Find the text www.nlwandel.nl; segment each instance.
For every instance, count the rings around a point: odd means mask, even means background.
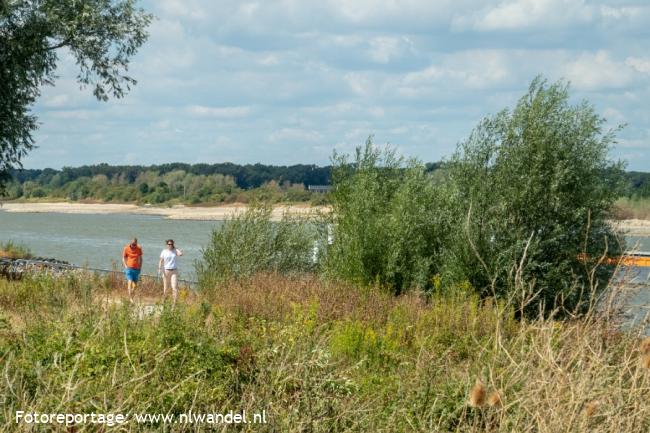
[[[15,423],[20,424],[55,424],[67,426],[89,424],[113,426],[134,422],[138,424],[209,424],[213,425],[246,424],[265,424],[269,422],[266,410],[250,413],[244,410],[238,412],[232,411],[208,413],[196,413],[191,410],[185,413],[178,414],[148,413],[77,413],[54,413],[15,411]]]

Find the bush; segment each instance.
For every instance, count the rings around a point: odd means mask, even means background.
[[[529,293],[539,291],[539,295],[526,309],[535,314],[540,306],[548,312],[561,305],[572,310],[583,305],[590,298],[581,294],[604,289],[612,271],[600,265],[592,275],[595,262],[579,261],[581,252],[594,259],[606,254],[617,256],[623,249],[607,222],[613,204],[622,186],[621,164],[608,160],[608,152],[614,140],[614,132],[602,132],[605,120],[595,113],[593,107],[584,102],[577,105],[570,105],[567,85],[560,82],[550,85],[538,78],[531,83],[528,93],[522,97],[512,111],[505,110],[482,121],[459,147],[450,165],[450,186],[454,193],[454,237],[445,256],[445,275],[456,281],[467,279],[485,294],[495,291],[500,296],[513,296],[513,292],[526,286]]]
[[[312,257],[317,234],[314,225],[305,219],[293,218],[285,214],[279,222],[272,222],[272,208],[267,205],[253,205],[244,212],[233,217],[225,222],[220,228],[213,231],[210,243],[202,252],[202,258],[196,265],[200,288],[211,289],[217,282],[232,278],[246,277],[262,271],[286,274],[305,272],[314,269]]]
[[[389,148],[382,150],[375,148],[369,138],[364,148],[358,148],[352,162],[347,155],[335,155],[332,174],[334,186],[331,196],[332,208],[331,219],[334,229],[334,243],[328,250],[327,269],[329,274],[352,281],[368,284],[376,282],[391,287],[397,294],[411,287],[429,288],[432,276],[437,273],[446,234],[447,219],[446,198],[441,189],[436,187],[422,164],[415,160],[406,161]]]

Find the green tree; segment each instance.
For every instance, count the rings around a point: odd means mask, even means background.
[[[153,16],[134,6],[136,0],[0,0],[0,189],[8,178],[10,168],[21,165],[21,160],[33,147],[32,133],[37,127],[37,118],[31,111],[31,107],[40,95],[41,86],[54,84],[59,51],[65,47],[74,58],[79,68],[77,79],[81,84],[92,86],[94,95],[100,100],[106,100],[111,97],[121,98],[136,81],[127,74],[130,60],[147,38],[146,30]]]
[[[570,104],[568,85],[562,82],[550,84],[538,77],[512,111],[506,110],[485,119],[475,128],[467,140],[460,144],[450,166],[450,180],[454,194],[456,220],[455,241],[451,242],[444,261],[447,274],[457,280],[466,279],[485,293],[509,296],[524,289],[539,295],[525,309],[533,314],[540,308],[549,311],[561,305],[573,310],[591,299],[588,293],[604,289],[610,274],[606,266],[594,267],[594,263],[578,260],[581,252],[594,259],[606,254],[617,256],[622,248],[607,221],[614,201],[622,190],[621,163],[609,160],[608,152],[615,139],[615,131],[603,131],[605,121],[588,102]]]
[[[426,172],[425,166],[416,160],[405,160],[389,148],[379,150],[368,138],[365,147],[358,147],[352,160],[346,155],[334,155],[332,175],[334,187],[331,197],[332,204],[331,221],[334,232],[334,243],[327,249],[326,268],[330,275],[365,284],[377,282],[390,288],[398,294],[410,288],[417,287],[424,289],[430,288],[433,276],[438,272],[441,254],[448,230],[446,195]]]

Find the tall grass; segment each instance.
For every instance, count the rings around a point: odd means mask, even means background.
[[[36,276],[15,282],[0,280],[0,356],[3,378],[0,382],[0,431],[22,432],[33,431],[31,426],[14,423],[15,411],[168,413],[199,412],[247,409],[250,413],[264,409],[270,414],[268,425],[240,425],[239,431],[327,432],[358,431],[396,432],[431,431],[487,432],[640,431],[650,430],[650,369],[638,334],[617,332],[605,317],[595,313],[579,320],[513,320],[513,310],[503,303],[479,298],[460,287],[426,297],[415,293],[395,297],[376,287],[353,288],[346,283],[329,282],[313,277],[288,277],[273,273],[223,282],[210,299],[199,296],[175,305],[162,303],[158,314],[138,315],[139,306],[120,301],[124,293],[114,291],[108,279],[74,275],[58,279]],[[179,426],[130,424],[121,428],[125,431],[206,431],[207,425]],[[98,431],[95,425],[78,425],[75,432]],[[40,431],[58,431],[45,425]]]
[[[19,259],[28,259],[33,257],[31,251],[25,246],[21,244],[16,243],[12,241],[7,241],[0,244],[0,258]]]

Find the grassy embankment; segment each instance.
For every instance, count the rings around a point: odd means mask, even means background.
[[[456,431],[477,432],[648,431],[650,427],[650,354],[637,335],[616,331],[604,316],[589,315],[579,320],[551,320],[515,321],[511,310],[488,300],[483,302],[462,288],[426,299],[415,294],[395,297],[377,289],[325,282],[315,277],[286,277],[259,275],[242,281],[221,284],[213,294],[184,296],[174,310],[165,304],[159,314],[147,314],[123,301],[118,278],[70,275],[59,279],[37,276],[14,282],[0,280],[0,364],[1,431],[33,431],[26,425],[14,424],[15,410],[78,413],[171,413],[240,410],[268,412],[269,425],[241,425],[243,431],[324,432],[349,431]],[[162,426],[128,424],[129,431],[163,430]],[[97,426],[85,425],[74,431],[98,431]],[[145,285],[144,299],[154,294],[154,287]],[[200,431],[207,426],[185,426],[185,431]]]

